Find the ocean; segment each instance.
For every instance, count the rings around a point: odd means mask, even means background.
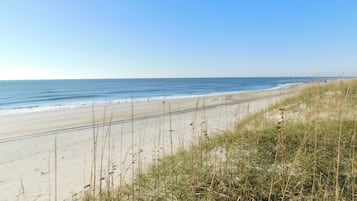
[[[234,93],[280,88],[284,88],[303,83],[316,81],[338,79],[330,77],[323,78],[309,77],[270,77],[268,78],[166,78],[144,79],[94,79],[72,80],[40,80],[6,81],[0,81],[0,115],[33,112],[65,108],[71,108],[108,103],[125,103],[133,101],[138,102],[157,101],[207,95]]]

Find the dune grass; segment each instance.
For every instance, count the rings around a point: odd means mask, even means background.
[[[268,109],[259,113],[252,115],[237,123],[234,130],[208,137],[203,132],[197,144],[192,144],[189,148],[167,156],[159,162],[154,164],[144,173],[136,177],[132,183],[111,189],[97,196],[86,195],[81,200],[145,200],[353,200],[357,200],[357,161],[356,157],[357,97],[357,80],[351,80],[326,83],[320,83],[308,88],[297,95],[272,106]]]

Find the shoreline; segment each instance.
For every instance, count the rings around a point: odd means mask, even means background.
[[[49,196],[53,197],[54,188],[54,152],[54,140],[57,139],[58,169],[59,180],[58,185],[58,194],[60,199],[68,199],[73,195],[84,191],[86,185],[90,184],[90,174],[93,163],[91,159],[93,148],[93,132],[99,136],[99,140],[103,140],[106,133],[110,130],[113,150],[110,154],[113,164],[118,167],[113,176],[116,180],[115,184],[130,182],[132,176],[129,172],[139,164],[145,166],[165,156],[165,149],[170,151],[170,141],[167,135],[170,129],[174,131],[173,145],[175,150],[183,149],[198,140],[199,134],[192,134],[192,129],[200,130],[204,129],[209,136],[232,128],[236,122],[248,115],[262,110],[272,104],[298,92],[311,84],[310,83],[284,89],[204,97],[179,99],[146,103],[134,104],[133,124],[132,122],[131,104],[109,104],[105,107],[100,106],[41,112],[7,116],[0,116],[2,127],[0,137],[0,150],[2,154],[0,158],[0,193],[6,200],[18,199],[20,184],[24,186],[27,200],[48,200]],[[139,154],[140,158],[134,162],[130,160]],[[99,141],[99,147],[105,146],[105,142]],[[132,125],[135,131],[130,130]]]
[[[53,132],[57,130],[56,128],[64,128],[62,127],[70,128],[76,125],[93,125],[92,118],[94,113],[95,119],[100,118],[99,121],[103,121],[102,114],[105,110],[115,113],[117,111],[123,112],[119,116],[115,115],[113,120],[128,120],[131,116],[131,102],[126,102],[124,103],[106,103],[91,105],[93,106],[88,105],[71,108],[59,108],[41,111],[21,113],[2,115],[0,115],[0,120],[6,126],[2,126],[0,134],[0,143],[2,143],[3,136],[10,135],[15,133],[19,134],[28,133],[34,134],[36,133]],[[220,94],[204,94],[196,96],[180,98],[170,98],[162,100],[145,101],[133,102],[134,110],[133,116],[136,118],[146,116],[146,107],[156,107],[153,112],[160,113],[161,108],[160,107],[164,102],[170,104],[174,112],[181,110],[193,109],[195,104],[199,100],[204,100],[209,107],[214,105],[218,106],[228,102],[245,100],[248,96],[252,99],[259,97],[265,98],[264,96],[267,94],[287,93],[295,88],[303,87],[313,83],[305,83],[294,86],[281,88],[274,88],[250,91],[230,92],[223,92]],[[74,115],[83,120],[73,122],[73,120],[61,122],[60,126],[46,125],[47,129],[49,126],[53,131],[33,126],[33,124],[37,124],[36,120],[37,118],[42,119],[49,116],[61,116]],[[33,129],[28,130],[8,128],[12,123],[17,121],[24,122],[28,122],[32,125],[12,125],[18,127],[33,127]],[[58,125],[58,118],[47,120],[53,122]],[[237,101],[233,104],[238,104]]]
[[[230,91],[214,92],[210,93],[178,95],[161,96],[141,98],[125,99],[114,99],[108,100],[105,98],[98,100],[90,100],[74,102],[62,103],[47,105],[18,106],[11,108],[4,108],[0,110],[0,117],[4,116],[19,115],[32,113],[47,112],[63,110],[70,110],[79,108],[98,107],[106,105],[123,104],[121,105],[131,104],[132,100],[134,104],[151,103],[155,103],[165,101],[171,101],[191,99],[195,99],[205,97],[232,95],[250,93],[260,92],[265,91],[282,90],[297,86],[315,82],[297,82],[294,83],[279,84],[276,86],[270,88],[260,89],[243,90],[237,91]]]

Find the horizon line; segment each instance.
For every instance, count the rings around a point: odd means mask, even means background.
[[[0,81],[40,81],[59,80],[114,80],[123,79],[121,80],[130,79],[212,79],[233,78],[231,79],[238,78],[304,78],[308,77],[315,78],[357,78],[357,76],[341,76],[321,75],[316,76],[314,75],[303,75],[305,76],[299,75],[294,76],[288,75],[290,76],[205,76],[199,77],[201,76],[189,77],[180,76],[174,77],[169,77],[171,76],[165,77],[119,77],[115,78],[111,77],[95,78],[55,78],[45,79],[41,78],[37,79],[0,79]]]

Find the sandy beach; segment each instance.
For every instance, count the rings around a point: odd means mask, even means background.
[[[170,154],[170,150],[178,150],[189,146],[204,135],[210,136],[228,129],[232,129],[234,123],[248,115],[259,111],[278,101],[299,91],[304,85],[292,88],[235,94],[211,96],[143,103],[133,103],[133,109],[130,103],[104,105],[92,107],[75,108],[23,114],[0,116],[0,200],[54,200],[56,192],[59,200],[70,200],[78,194],[84,191],[91,183],[91,173],[93,165],[93,135],[98,136],[96,168],[96,185],[100,185],[100,167],[102,167],[103,189],[106,185],[106,177],[111,177],[111,183],[117,186],[129,182],[133,175],[164,156]],[[102,164],[100,157],[105,158]],[[55,140],[57,149],[55,154]]]

